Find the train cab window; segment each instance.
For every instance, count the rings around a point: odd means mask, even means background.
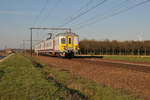
[[[61,44],[65,44],[65,38],[61,38]]]
[[[71,44],[71,38],[69,38],[69,44]]]

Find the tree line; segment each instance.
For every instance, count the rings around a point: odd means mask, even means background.
[[[94,40],[88,40],[84,39],[86,40],[81,40],[79,43],[80,52],[78,53],[83,54],[88,54],[105,55],[150,55],[150,40],[140,41],[123,41],[111,40],[113,41],[107,40],[102,41]]]

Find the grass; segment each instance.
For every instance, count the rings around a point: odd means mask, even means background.
[[[142,100],[133,96],[132,96],[130,92],[121,90],[114,89],[110,87],[102,86],[94,82],[88,80],[77,75],[71,73],[65,70],[58,69],[51,67],[47,67],[43,64],[39,63],[39,62],[34,60],[30,60],[30,59],[21,55],[17,54],[12,56],[0,64],[0,100],[87,100],[85,99],[92,100]]]
[[[12,99],[10,100],[17,100],[15,99],[22,100],[58,100],[62,98],[64,99],[62,100],[70,100],[71,96],[72,96],[69,92],[69,90],[64,87],[60,87],[56,85],[56,84],[53,80],[49,81],[45,79],[45,77],[41,72],[41,70],[33,66],[30,60],[20,55],[16,55],[7,59],[7,60],[0,64],[0,69],[2,73],[0,75],[1,75],[0,88],[0,96],[1,100],[6,100],[10,98]]]
[[[121,60],[135,62],[150,62],[150,57],[142,56],[104,56],[103,60],[104,59],[115,60]]]

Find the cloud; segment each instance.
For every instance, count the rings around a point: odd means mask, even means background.
[[[1,14],[6,15],[34,15],[36,14],[32,12],[22,11],[14,11],[4,10],[0,10],[0,15],[3,15]]]

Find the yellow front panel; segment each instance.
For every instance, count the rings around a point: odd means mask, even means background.
[[[72,36],[68,36],[68,48],[71,47],[72,47]]]
[[[66,44],[60,44],[59,48],[60,48],[61,51],[66,49]]]
[[[78,50],[78,44],[74,44],[74,50]]]

